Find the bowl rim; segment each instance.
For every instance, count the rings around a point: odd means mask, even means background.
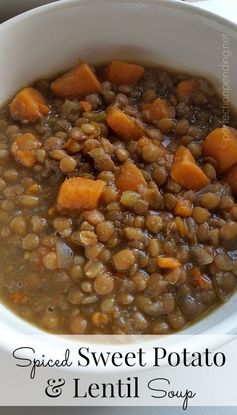
[[[179,0],[59,0],[54,2],[45,4],[32,9],[28,10],[5,21],[0,24],[0,31],[4,30],[10,26],[29,18],[36,16],[40,16],[54,12],[59,10],[72,8],[76,6],[89,6],[100,3],[109,4],[140,4],[146,6],[151,5],[157,7],[161,6],[170,9],[174,9],[181,10],[184,8],[192,14],[198,15],[200,17],[205,17],[215,21],[217,23],[221,24],[226,25],[235,32],[237,29],[237,24],[230,20],[226,17],[223,17],[211,10],[205,9],[205,2],[203,7],[200,3],[197,5],[194,3],[189,3]]]

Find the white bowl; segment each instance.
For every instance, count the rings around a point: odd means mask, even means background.
[[[3,23],[0,27],[0,54],[1,58],[0,73],[1,84],[0,93],[0,102],[3,103],[20,88],[39,78],[48,76],[74,65],[77,59],[81,58],[91,63],[98,63],[116,58],[155,65],[156,64],[176,70],[202,75],[210,79],[221,92],[223,71],[220,65],[223,58],[222,33],[231,36],[231,48],[233,56],[237,56],[237,27],[231,22],[206,11],[179,1],[167,0],[65,0],[35,9]],[[184,330],[182,334],[220,334],[235,333],[237,329],[237,294],[234,294],[228,302],[192,326]],[[7,347],[15,342],[21,334],[38,334],[43,332],[22,320],[1,305],[0,310],[0,333],[4,333],[0,341],[2,346]],[[231,101],[236,103],[237,93],[237,74],[232,64],[230,73],[231,79]],[[46,334],[46,342],[49,335],[54,345],[57,337]]]

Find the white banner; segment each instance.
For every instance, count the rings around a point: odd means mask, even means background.
[[[237,368],[237,336],[205,335],[136,336],[72,336],[32,335],[30,336],[21,336],[16,344],[9,345],[8,349],[0,350],[0,405],[5,406],[71,406],[179,406],[185,410],[190,406],[237,406],[237,396],[235,383]]]

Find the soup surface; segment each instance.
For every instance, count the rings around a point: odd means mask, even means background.
[[[148,68],[123,62],[114,61],[108,65],[94,69],[85,63],[80,63],[69,72],[53,80],[41,80],[21,90],[0,112],[0,299],[18,315],[44,329],[54,333],[93,334],[164,334],[179,330],[196,320],[221,303],[235,290],[237,274],[237,206],[234,195],[237,190],[237,135],[234,117],[226,118],[221,100],[206,80],[169,72],[159,68]]]

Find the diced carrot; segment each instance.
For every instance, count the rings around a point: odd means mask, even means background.
[[[117,85],[128,84],[136,84],[143,75],[144,73],[144,69],[142,66],[134,64],[127,63],[122,61],[118,61],[114,60],[106,67],[106,78],[111,82]]]
[[[183,217],[187,217],[192,215],[193,207],[192,203],[189,199],[185,199],[180,197],[178,197],[177,202],[175,206],[174,211],[175,215]]]
[[[194,92],[199,88],[200,84],[200,80],[196,78],[192,78],[190,79],[184,80],[178,83],[178,84],[176,88],[176,94],[179,100],[184,100],[189,102],[192,97]]]
[[[54,94],[61,96],[71,96],[82,97],[90,93],[99,92],[100,88],[100,83],[94,73],[89,66],[89,65],[83,62],[81,63],[71,70],[55,80],[55,81],[51,83],[51,88]]]
[[[174,159],[171,170],[171,175],[172,179],[181,185],[185,188],[190,190],[193,189],[200,189],[208,185],[210,181],[203,171],[197,164],[190,150],[182,146],[177,149]]]
[[[119,171],[116,176],[115,181],[115,183],[118,189],[122,192],[130,190],[131,191],[137,191],[140,185],[146,185],[146,182],[142,173],[139,169],[139,168],[135,166],[135,164],[128,160],[127,159],[121,167],[120,167]]]
[[[138,124],[135,118],[126,114],[121,110],[116,108],[112,108],[108,113],[106,119],[107,123],[114,132],[120,137],[125,140],[137,140],[142,137],[144,133],[144,129],[139,125]]]
[[[175,258],[169,257],[158,257],[157,262],[159,267],[162,268],[172,269],[181,267],[181,265],[180,261]]]
[[[151,103],[149,103],[144,105],[143,108],[147,110],[149,119],[153,121],[158,120],[165,118],[174,118],[175,114],[175,110],[174,109],[166,100],[161,98],[158,98]]]
[[[205,275],[203,275],[197,267],[193,267],[190,272],[190,276],[192,277],[193,281],[199,288],[204,289],[210,288],[213,284],[209,277]]]
[[[224,127],[214,129],[206,138],[203,143],[202,150],[204,156],[213,157],[217,161],[218,165],[218,171],[222,172],[226,170],[232,166],[237,162],[237,130],[233,128],[224,126]]]
[[[224,178],[230,187],[232,192],[235,194],[237,194],[237,164],[233,166],[226,172],[226,174]]]
[[[47,115],[49,111],[49,107],[47,105],[46,101],[40,92],[35,89],[31,87],[27,87],[18,92],[14,98],[9,105],[10,113],[13,118],[19,120],[24,123],[30,123],[36,121],[45,115]]]
[[[17,305],[26,302],[27,298],[25,294],[25,293],[18,291],[10,294],[10,298],[13,303]]]
[[[27,167],[31,167],[35,165],[37,161],[36,155],[35,154],[36,150],[40,148],[41,144],[32,133],[26,133],[17,137],[15,141],[13,143],[11,147],[12,154],[13,154],[17,162],[21,163],[23,166]]]
[[[88,210],[95,209],[98,205],[100,197],[106,185],[105,181],[99,180],[94,180],[81,177],[73,177],[64,181],[61,186],[58,197],[57,208],[60,210],[68,209],[66,210],[75,210],[84,209]]]
[[[187,237],[189,234],[189,230],[187,225],[183,219],[180,218],[182,217],[176,217],[175,220],[175,224],[177,229],[182,237]]]
[[[90,112],[92,111],[92,107],[91,104],[87,101],[82,100],[81,102],[80,100],[80,104],[84,112]]]

